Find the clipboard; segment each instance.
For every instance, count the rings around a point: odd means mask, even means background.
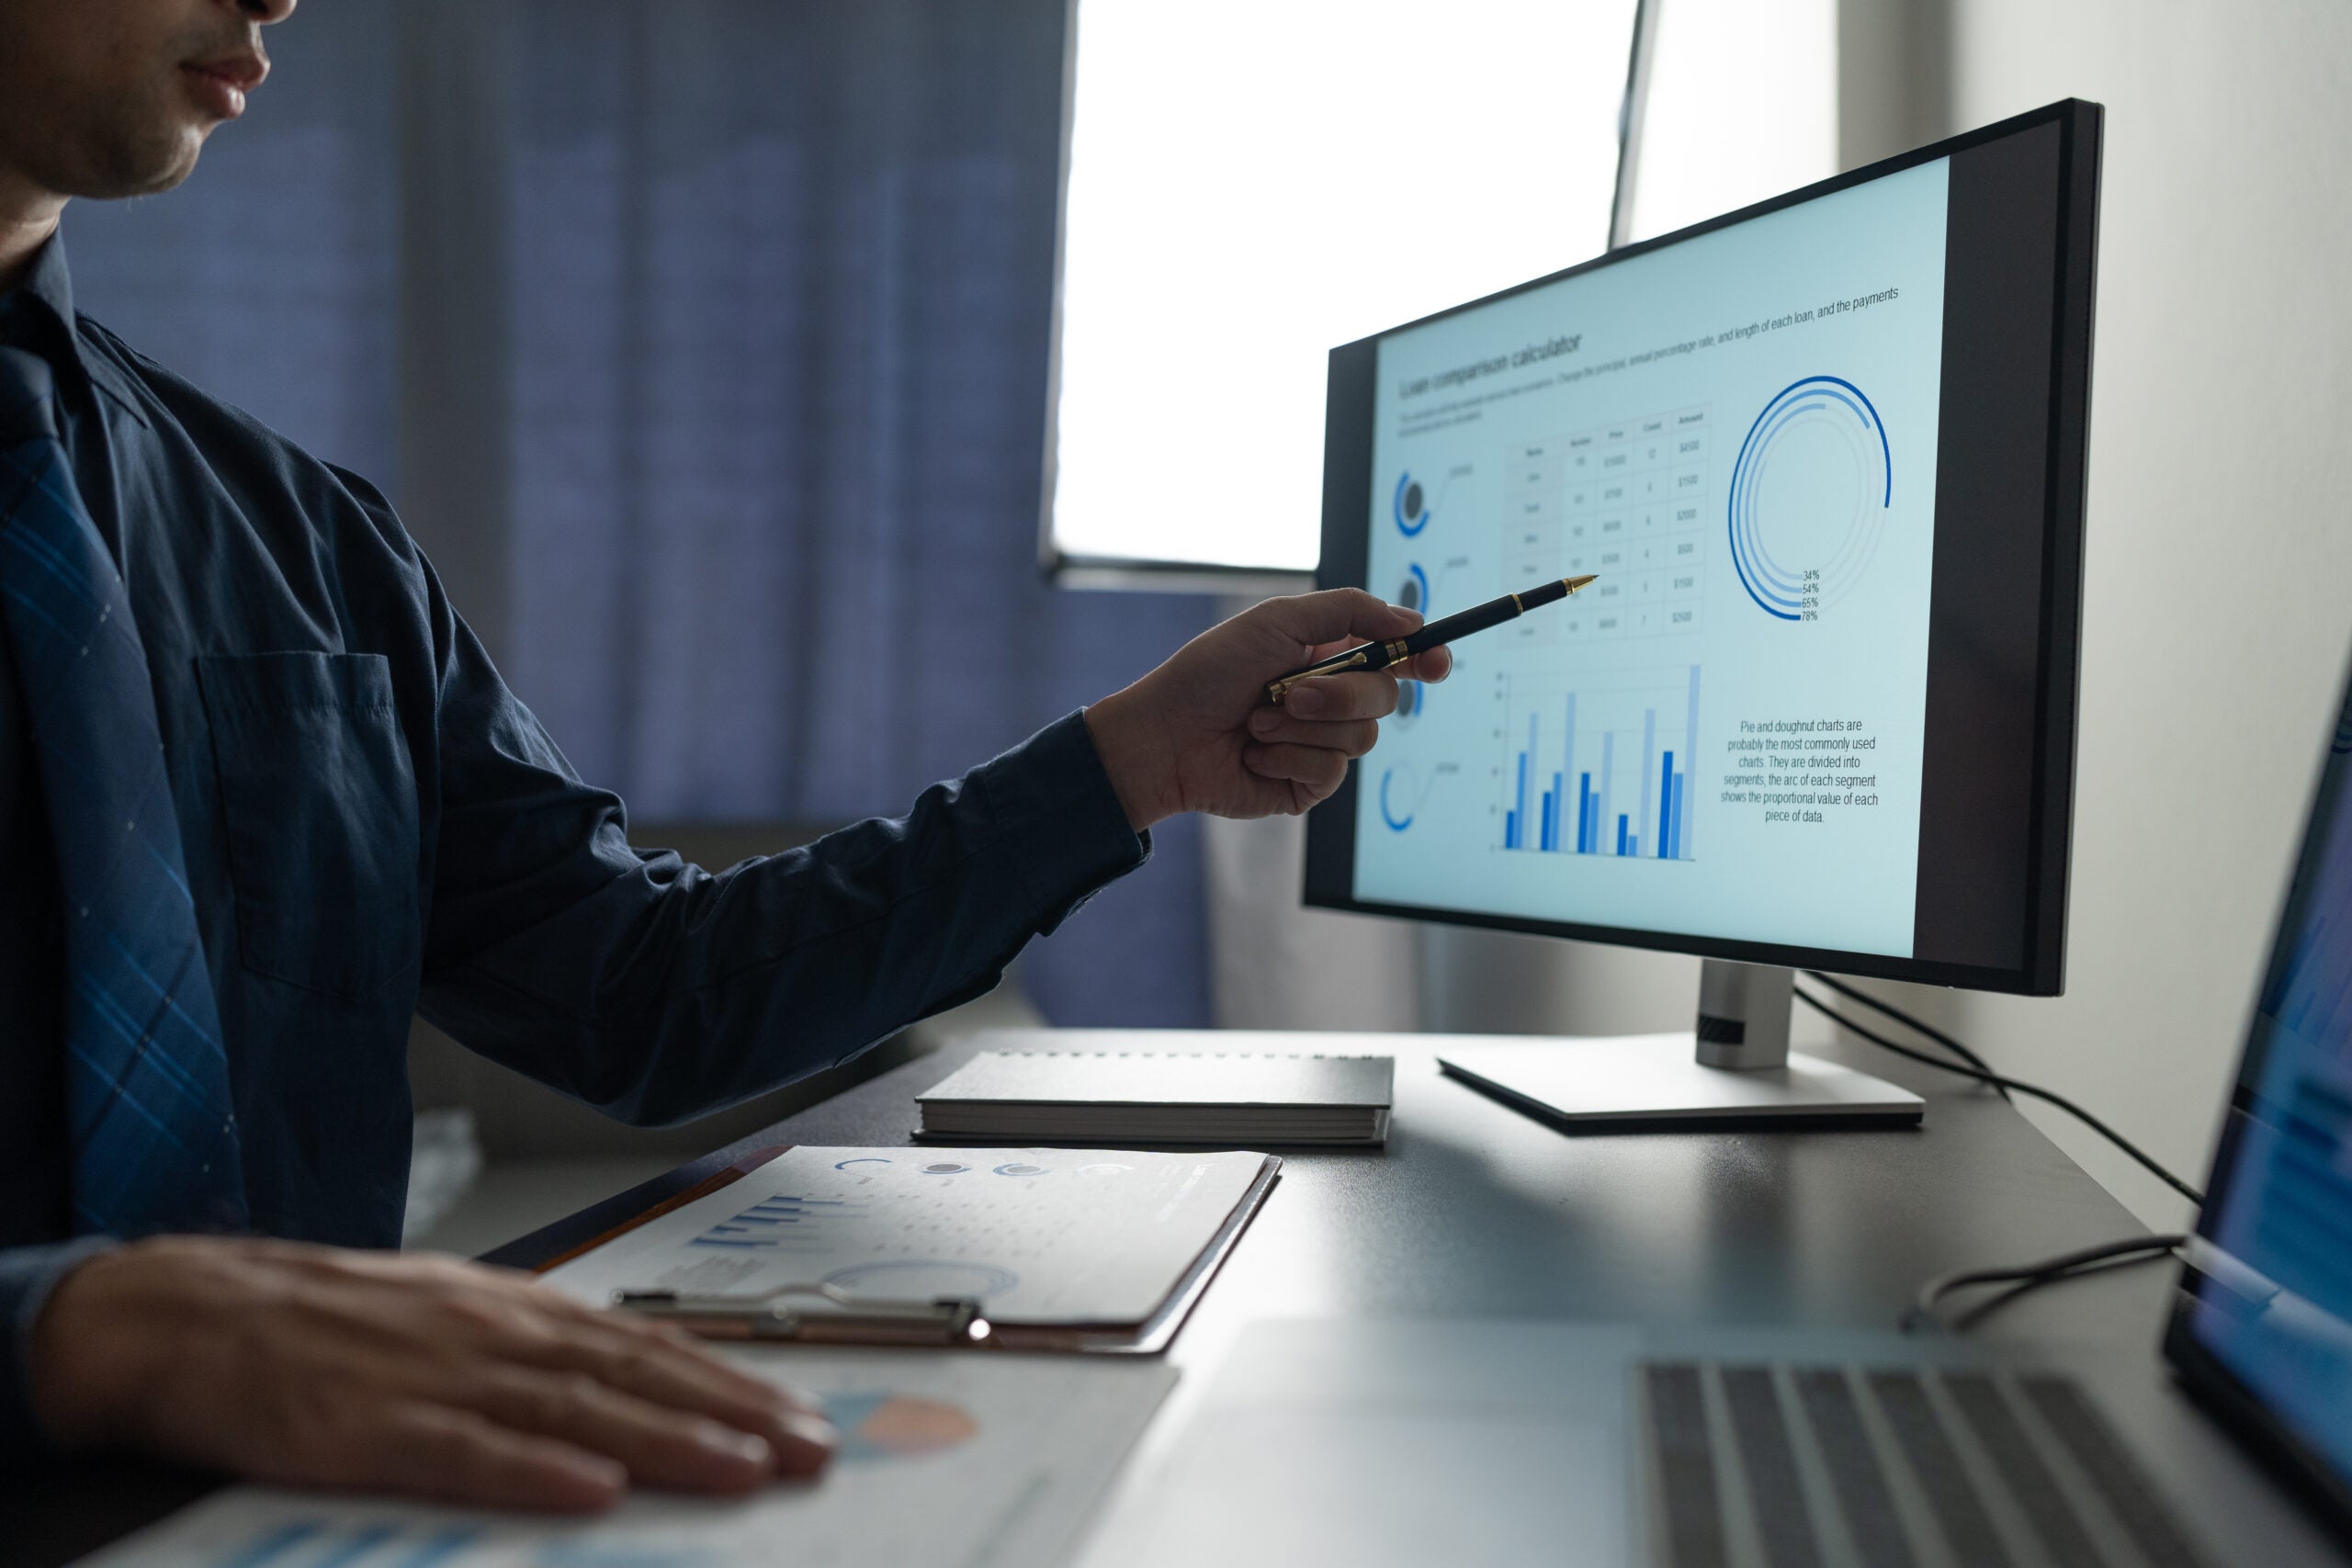
[[[1025,1324],[990,1319],[979,1300],[962,1297],[906,1300],[854,1296],[818,1281],[790,1284],[755,1296],[697,1296],[657,1290],[619,1292],[613,1305],[673,1323],[707,1338],[768,1343],[1150,1356],[1164,1353],[1282,1175],[1282,1156],[1268,1154],[1255,1178],[1158,1307],[1140,1324]],[[709,1195],[753,1173],[797,1145],[784,1145],[757,1149],[705,1180],[537,1266],[542,1275],[662,1216]]]

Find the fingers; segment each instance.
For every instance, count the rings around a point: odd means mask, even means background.
[[[796,1476],[815,1473],[830,1461],[835,1443],[835,1432],[819,1406],[780,1387],[734,1369],[701,1349],[682,1333],[659,1325],[635,1323],[619,1314],[603,1314],[594,1337],[574,1342],[563,1363],[642,1401],[722,1423],[739,1433],[754,1435],[766,1444],[775,1473]]]
[[[366,1450],[341,1465],[330,1459],[318,1472],[284,1476],[337,1488],[393,1491],[423,1498],[468,1505],[569,1513],[599,1512],[619,1501],[628,1483],[623,1464],[560,1441],[506,1429],[477,1413],[416,1402],[390,1412],[379,1430],[367,1434]]]
[[[1372,750],[1378,739],[1379,728],[1375,719],[1361,719],[1329,723],[1303,721],[1278,709],[1264,708],[1252,711],[1249,724],[1251,736],[1261,744],[1286,743],[1334,751],[1345,760],[1361,757]]]
[[[1388,604],[1363,589],[1344,588],[1265,601],[1252,612],[1306,646],[1346,640],[1379,639],[1400,637],[1419,628],[1423,618],[1416,612]]]
[[[1450,648],[1441,647],[1420,653],[1400,670],[1405,677],[1430,683],[1443,682],[1453,670],[1453,657]]]
[[[748,1492],[770,1480],[775,1459],[765,1438],[730,1424],[625,1393],[592,1374],[506,1368],[478,1378],[469,1393],[468,1407],[512,1431],[552,1438],[618,1461],[636,1483],[675,1490],[729,1495]]]
[[[1291,743],[1252,744],[1243,750],[1244,765],[1261,777],[1296,784],[1316,801],[1329,797],[1341,784],[1349,761],[1341,752],[1326,748]]]
[[[1383,718],[1395,711],[1398,698],[1396,677],[1385,671],[1321,677],[1301,682],[1285,693],[1280,712],[1299,719],[1327,721]]]
[[[823,1468],[832,1452],[833,1434],[820,1407],[783,1388],[728,1365],[681,1329],[622,1313],[590,1307],[519,1279],[509,1298],[522,1312],[507,1331],[493,1335],[501,1356],[545,1371],[584,1375],[647,1404],[712,1421],[763,1441],[768,1452],[767,1463],[776,1474],[806,1475]]]
[[[164,1348],[138,1368],[145,1393],[107,1438],[265,1481],[423,1496],[453,1502],[572,1512],[608,1507],[631,1483],[704,1493],[743,1493],[780,1472],[808,1473],[831,1454],[831,1430],[808,1404],[712,1357],[669,1326],[585,1307],[522,1277],[455,1261],[209,1240],[130,1246],[70,1275],[44,1315],[66,1325],[69,1343],[112,1324],[130,1333],[96,1332],[91,1344],[121,1359],[117,1338]],[[47,1359],[72,1371],[81,1360],[46,1343]]]

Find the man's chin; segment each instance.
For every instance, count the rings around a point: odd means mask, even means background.
[[[136,146],[120,148],[89,188],[74,193],[89,198],[112,199],[154,195],[172,189],[187,179],[196,167],[209,127],[186,127],[172,135],[143,141]]]
[[[160,170],[143,184],[124,193],[130,196],[152,196],[170,190],[184,182],[193,174],[198,161],[201,144],[190,150],[186,157],[177,161],[167,168]]]

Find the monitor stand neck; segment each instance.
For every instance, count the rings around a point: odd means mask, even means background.
[[[1695,1032],[1689,1034],[1465,1043],[1441,1052],[1446,1072],[1545,1120],[1610,1130],[1730,1122],[1864,1125],[1918,1122],[1925,1112],[1921,1098],[1886,1080],[1789,1048],[1794,974],[1788,969],[1708,959],[1702,966]]]
[[[1702,1066],[1730,1070],[1758,1070],[1787,1066],[1793,1007],[1793,970],[1711,959],[1702,961],[1698,996],[1695,1061]]]

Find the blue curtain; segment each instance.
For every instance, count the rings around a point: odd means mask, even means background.
[[[402,80],[434,68],[440,6],[337,0],[272,31],[279,68],[243,123],[224,129],[187,190],[121,209],[74,209],[68,226],[84,305],[135,343],[322,452],[422,499],[449,492],[432,443],[392,453],[403,398],[431,395],[432,378],[399,374],[444,289],[493,289],[502,304],[485,418],[498,423],[500,504],[468,525],[504,531],[493,570],[450,571],[478,543],[438,552],[461,609],[476,602],[504,671],[586,776],[618,790],[638,819],[826,822],[884,811],[1147,669],[1210,618],[1202,598],[1057,592],[1035,566],[1060,132],[1062,0],[549,1],[500,7],[469,133],[418,138],[402,117],[449,112],[446,85]],[[1209,1020],[1201,852],[1192,823],[1164,825],[1153,865],[1107,892],[1024,962],[1027,988],[1056,1022],[1196,1025]],[[401,278],[401,225],[454,221],[416,149],[455,144],[499,170],[497,216],[469,274]]]
[[[364,473],[389,491],[397,491],[398,358],[395,80],[383,62],[394,53],[394,6],[379,0],[339,1],[267,35],[277,66],[243,122],[227,127],[209,143],[191,183],[175,193],[128,202],[74,202],[63,220],[77,303],[142,353],[264,420],[319,456]]]

